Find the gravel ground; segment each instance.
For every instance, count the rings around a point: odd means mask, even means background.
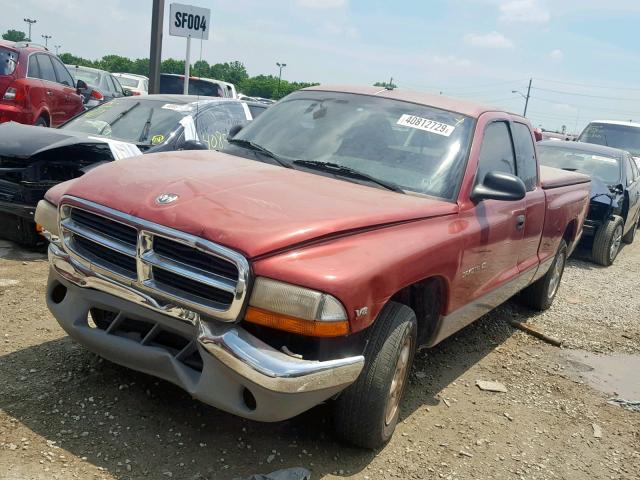
[[[606,402],[610,394],[589,387],[579,373],[571,353],[546,344],[510,327],[506,320],[517,319],[563,341],[568,348],[597,353],[640,353],[640,299],[637,288],[640,265],[640,243],[624,248],[614,266],[604,269],[580,259],[571,259],[554,306],[541,315],[509,302],[432,350],[418,354],[397,432],[387,447],[373,453],[341,445],[332,438],[327,407],[322,405],[292,420],[274,424],[260,424],[241,419],[199,403],[174,386],[101,360],[69,340],[46,309],[44,298],[47,264],[43,255],[0,243],[0,480],[92,478],[99,479],[230,479],[299,465],[311,469],[313,478],[538,479],[640,479],[640,414]],[[475,384],[477,380],[499,381],[506,386],[507,393],[482,392]],[[638,381],[637,373],[630,372],[629,381]]]

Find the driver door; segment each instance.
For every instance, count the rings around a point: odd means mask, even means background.
[[[463,210],[460,218],[467,229],[462,252],[461,266],[457,280],[458,285],[456,289],[461,297],[457,299],[461,305],[479,300],[479,307],[487,310],[494,307],[508,299],[522,287],[517,281],[519,277],[518,260],[524,237],[524,220],[526,212],[526,200],[508,201],[485,199],[476,203],[470,208]],[[485,175],[492,170],[517,175],[516,160],[510,125],[507,120],[489,121],[484,130],[475,179],[475,184],[481,183]]]

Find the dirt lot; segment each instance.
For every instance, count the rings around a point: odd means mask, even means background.
[[[534,314],[511,301],[434,349],[418,355],[397,433],[383,450],[372,452],[350,448],[333,441],[324,405],[292,420],[276,424],[260,424],[237,418],[194,401],[175,386],[98,359],[68,339],[47,310],[44,300],[47,265],[44,255],[25,251],[0,242],[0,476],[1,480],[94,478],[113,479],[230,479],[299,465],[312,470],[312,478],[581,479],[640,479],[640,413],[607,402],[611,396],[640,401],[640,294],[640,242],[623,250],[614,266],[605,270],[583,260],[572,259],[554,306],[543,314]],[[554,348],[508,326],[507,319],[526,320],[537,328],[564,341],[567,349]],[[476,380],[495,380],[506,385],[507,393],[482,392],[475,384]],[[617,355],[603,359],[593,353]]]

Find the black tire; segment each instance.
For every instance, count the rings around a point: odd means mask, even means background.
[[[41,116],[41,117],[38,118],[34,124],[34,126],[45,127],[49,127],[49,124],[46,118]]]
[[[636,220],[634,224],[627,233],[622,237],[622,241],[627,244],[629,244],[633,243],[638,225],[640,221],[640,216]]]
[[[545,275],[523,290],[520,295],[521,302],[533,309],[540,311],[546,310],[552,305],[559,288],[568,256],[568,248],[564,238],[560,244],[558,250],[550,268]]]
[[[622,238],[622,232],[624,227],[624,223],[622,218],[618,216],[614,216],[605,224],[600,226],[596,232],[593,243],[592,252],[592,258],[594,262],[604,266],[609,266],[613,263],[619,252]]]
[[[417,337],[417,321],[414,311],[407,306],[394,302],[389,302],[383,309],[373,325],[365,350],[365,365],[357,381],[345,390],[334,403],[334,427],[338,436],[351,444],[365,448],[377,448],[385,444],[391,437],[394,431],[399,417],[400,405],[408,379],[415,350]],[[406,367],[396,380],[397,390],[396,395],[391,396],[391,388],[401,356],[405,356]],[[389,402],[394,402],[388,411]]]

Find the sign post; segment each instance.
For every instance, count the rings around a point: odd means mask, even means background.
[[[202,40],[208,40],[210,27],[210,9],[198,7],[175,3],[170,4],[170,26],[169,31],[170,35],[175,36],[186,37],[187,41],[186,45],[185,74],[183,94],[188,94],[190,70],[190,59],[191,37]]]

